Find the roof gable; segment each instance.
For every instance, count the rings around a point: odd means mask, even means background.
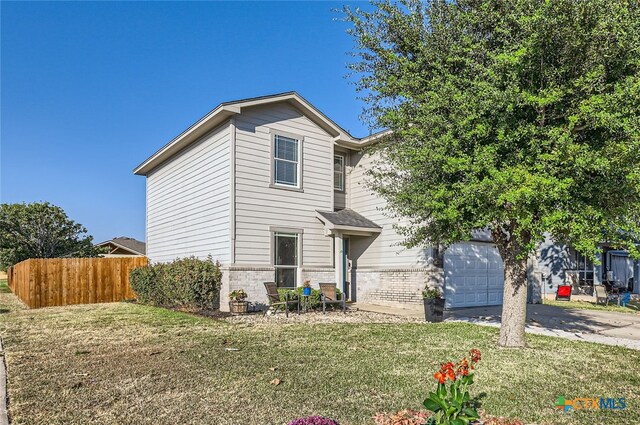
[[[242,109],[248,107],[271,104],[281,102],[286,102],[293,106],[333,137],[335,142],[342,142],[348,147],[362,146],[364,141],[372,137],[361,139],[355,138],[296,92],[288,92],[278,94],[245,99],[222,103],[215,108],[168,143],[134,169],[134,174],[146,175],[159,165],[198,139],[209,131],[222,124],[235,115],[242,113]]]

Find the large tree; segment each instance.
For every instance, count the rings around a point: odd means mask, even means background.
[[[582,0],[404,0],[398,3],[377,0],[365,10],[344,8],[357,48],[351,69],[357,76],[357,86],[367,104],[366,115],[373,127],[390,129],[393,133],[376,146],[382,160],[371,172],[371,187],[387,200],[391,213],[407,218],[410,224],[399,228],[409,246],[441,243],[446,245],[469,239],[474,229],[489,229],[504,261],[505,281],[500,345],[522,347],[525,343],[527,260],[547,234],[556,241],[569,244],[582,253],[594,258],[604,241],[638,256],[637,242],[640,234],[640,8],[638,1]]]
[[[0,269],[5,270],[12,265],[29,258],[82,257],[92,257],[98,255],[99,251],[93,245],[91,236],[87,235],[87,230],[81,225],[70,219],[62,209],[47,202],[42,203],[19,204],[0,204]]]

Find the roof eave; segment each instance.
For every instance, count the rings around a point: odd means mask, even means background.
[[[196,140],[224,122],[232,116],[240,113],[240,108],[234,105],[220,105],[215,109],[168,143],[142,163],[133,170],[134,174],[139,175],[146,175],[157,166]]]
[[[280,95],[268,96],[235,102],[230,102],[226,104],[238,105],[240,108],[256,106],[269,103],[281,102],[285,101],[291,104],[305,114],[305,116],[309,117],[330,135],[335,138],[341,139],[352,140],[353,138],[347,131],[343,129],[337,124],[309,102],[296,92],[289,92]]]
[[[361,234],[365,236],[369,236],[373,234],[379,233],[383,232],[381,228],[367,227],[347,226],[341,225],[335,225],[330,229],[333,233],[340,232],[355,235]]]
[[[356,150],[364,148],[369,146],[377,142],[382,138],[388,135],[392,134],[392,130],[387,129],[378,132],[366,137],[362,138],[355,138],[351,137],[347,138],[336,138],[335,143],[339,146],[347,148]]]
[[[381,233],[383,228],[377,227],[363,227],[355,226],[337,225],[333,223],[328,219],[322,215],[321,211],[316,211],[316,217],[323,223],[324,227],[324,232],[325,236],[327,236],[338,233],[342,233],[354,235],[370,236],[376,233]]]
[[[251,107],[269,103],[288,102],[306,116],[312,120],[336,140],[342,140],[348,142],[356,140],[352,136],[296,92],[289,92],[279,94],[222,103],[217,107],[167,144],[134,169],[134,175],[146,175],[159,165],[187,146],[236,114],[240,114],[243,107]]]
[[[117,243],[112,240],[108,240],[110,241],[105,241],[94,245],[97,246],[102,246],[108,244],[112,244],[116,246],[121,249],[123,249],[132,253],[136,255],[142,255],[142,256],[146,255],[146,254],[133,249],[122,245]]]

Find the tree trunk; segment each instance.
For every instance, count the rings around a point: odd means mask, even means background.
[[[525,332],[527,292],[527,259],[518,259],[517,254],[508,249],[502,250],[503,257],[505,276],[499,345],[503,347],[525,347]]]

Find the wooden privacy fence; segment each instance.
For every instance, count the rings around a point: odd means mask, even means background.
[[[147,265],[147,257],[117,257],[113,258],[75,258],[31,259],[23,261],[8,269],[8,284],[13,293],[31,308],[77,304],[112,302],[130,299],[135,299],[135,295],[129,284],[129,273],[131,269]]]

